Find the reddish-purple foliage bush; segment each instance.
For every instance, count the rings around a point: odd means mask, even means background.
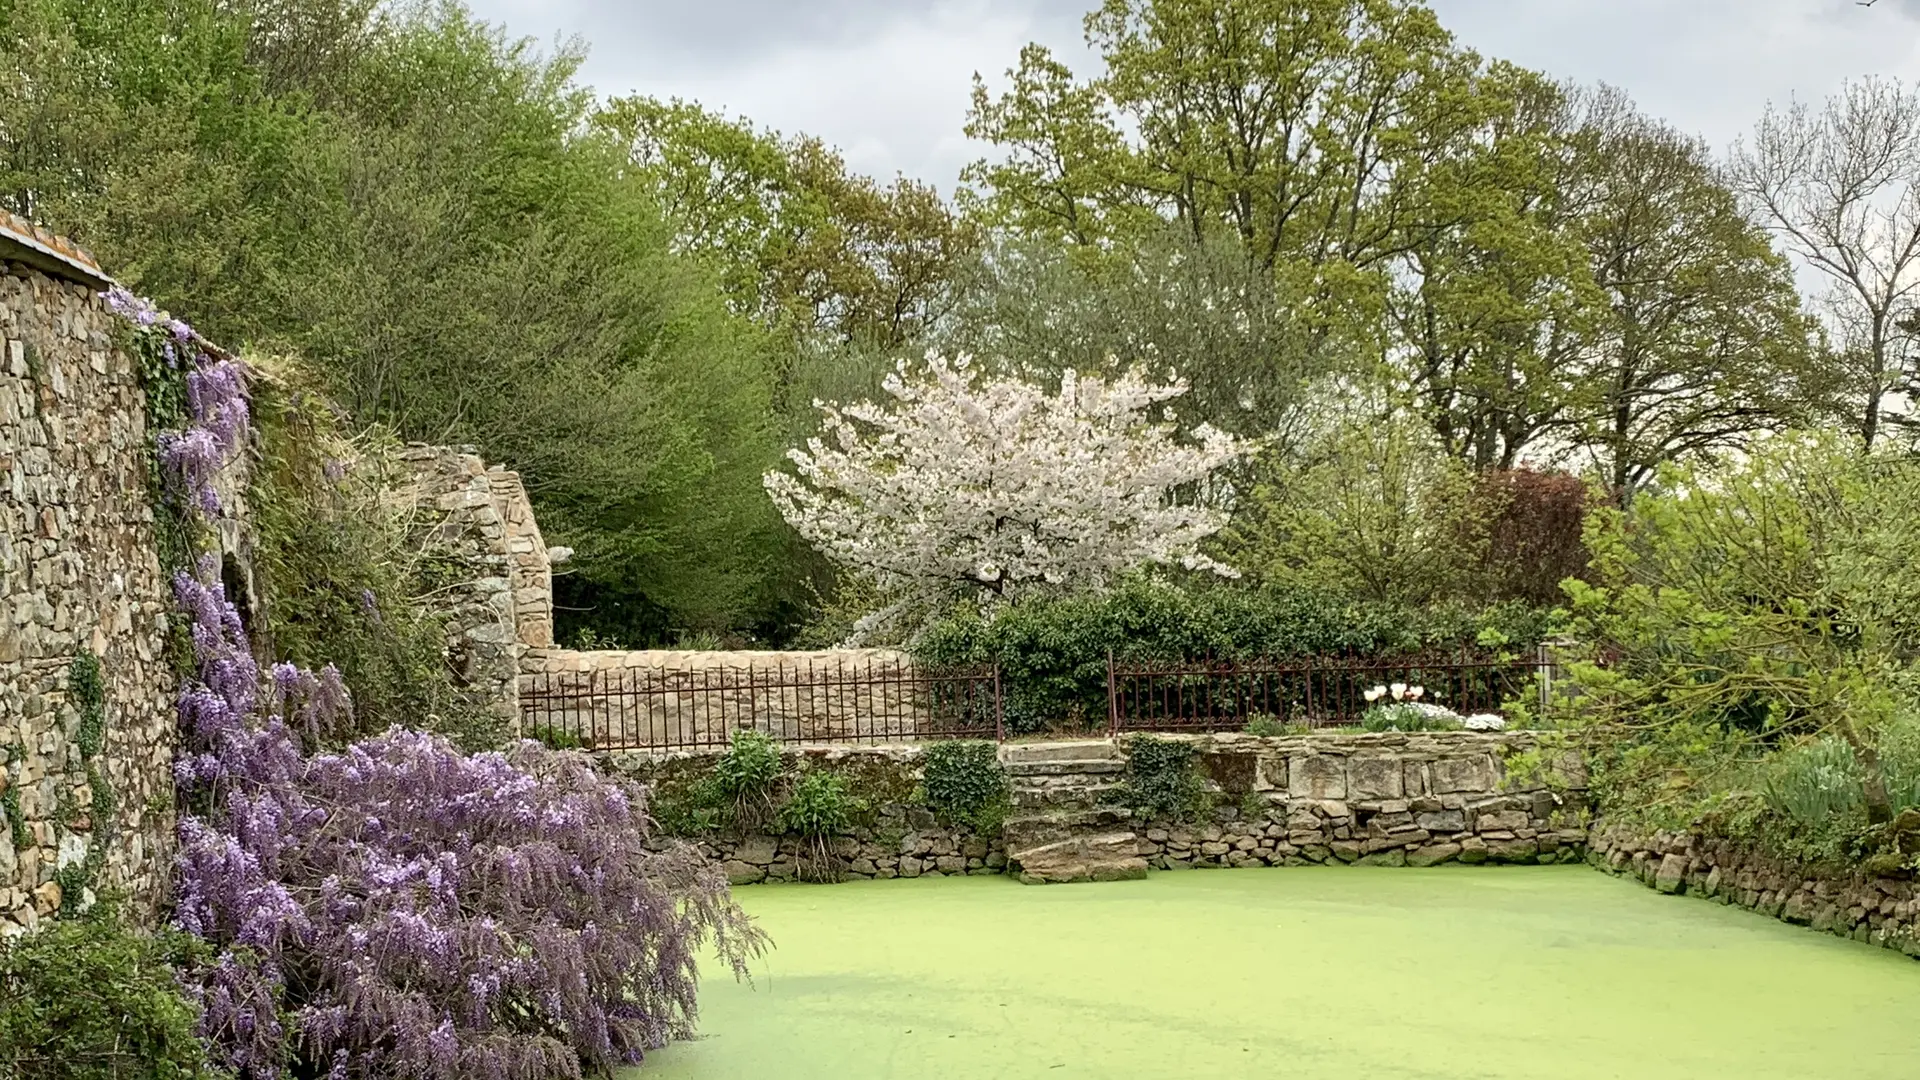
[[[1487,602],[1518,600],[1536,606],[1553,606],[1565,601],[1559,582],[1585,574],[1589,556],[1581,539],[1585,516],[1593,497],[1581,479],[1564,473],[1517,469],[1488,472],[1480,478],[1476,503],[1488,509],[1481,525],[1487,532],[1483,569]]]
[[[263,674],[219,577],[219,560],[210,554],[173,582],[188,623],[196,668],[178,698],[183,744],[174,766],[182,807],[175,922],[217,947],[215,958],[181,975],[202,1010],[200,1029],[216,1060],[240,1076],[552,1078],[604,1073],[690,1031],[696,1008],[697,952],[710,942],[739,976],[764,939],[732,899],[725,875],[689,845],[651,843],[645,790],[599,776],[584,756],[524,743],[505,752],[464,755],[442,738],[395,729],[332,753],[314,750],[351,714],[347,690],[333,667],[315,673],[284,663]],[[188,429],[160,435],[161,462],[185,495],[181,510],[205,518],[222,512],[212,476],[245,442],[248,421],[244,369],[195,349],[186,384]],[[193,331],[121,289],[107,301],[145,331],[193,347]]]

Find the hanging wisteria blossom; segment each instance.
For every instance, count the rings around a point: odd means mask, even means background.
[[[212,946],[211,958],[180,974],[201,1010],[200,1031],[218,1062],[241,1080],[287,1077],[467,1077],[530,1080],[602,1075],[691,1030],[696,1005],[697,955],[710,942],[738,974],[763,938],[732,900],[724,873],[690,846],[654,840],[644,790],[598,775],[585,756],[523,743],[502,752],[467,755],[437,736],[395,729],[329,753],[314,749],[341,737],[352,703],[338,671],[278,663],[262,671],[211,553],[173,579],[195,662],[177,697],[182,739],[174,764],[181,814],[173,920]],[[162,464],[189,495],[176,508],[205,522],[220,511],[212,477],[245,444],[248,416],[245,368],[196,348],[186,380],[187,429],[159,436]],[[148,334],[168,334],[167,347],[197,342],[191,330],[121,289],[106,301]]]

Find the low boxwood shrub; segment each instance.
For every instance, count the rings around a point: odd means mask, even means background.
[[[1073,597],[1041,597],[1010,605],[988,617],[966,611],[934,626],[913,646],[916,659],[927,666],[1000,664],[1007,729],[1017,734],[1104,726],[1107,712],[1107,662],[1109,653],[1125,663],[1176,663],[1209,658],[1223,660],[1337,655],[1350,658],[1384,657],[1433,650],[1489,651],[1483,642],[1498,641],[1501,648],[1516,653],[1537,644],[1547,633],[1546,613],[1515,604],[1475,612],[1452,608],[1401,609],[1387,604],[1352,601],[1310,590],[1220,586],[1188,587],[1134,578],[1110,591]]]
[[[997,831],[1010,808],[1010,790],[1007,776],[998,759],[996,744],[990,742],[971,740],[958,740],[928,743],[922,754],[924,803],[945,823],[964,826],[984,835]]]
[[[54,922],[39,931],[0,944],[0,1076],[13,1080],[80,1080],[107,1076],[127,1080],[183,1080],[220,1075],[209,1064],[207,1050],[195,1035],[200,1011],[175,978],[175,968],[205,946],[179,933],[144,934],[122,925],[108,905],[97,905],[84,917]]]

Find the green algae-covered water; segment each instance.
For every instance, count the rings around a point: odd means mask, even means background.
[[[1724,1078],[1731,1080],[1912,1080],[1920,1075],[1920,964],[1903,956],[1570,866],[1529,868],[1324,868],[1162,873],[1143,881],[1035,888],[983,877],[743,888],[737,895],[776,941],[748,987],[716,971],[704,983],[700,1039],[661,1050],[622,1080],[1013,1080],[1017,1078],[1297,1078],[1301,1080],[1542,1080]]]

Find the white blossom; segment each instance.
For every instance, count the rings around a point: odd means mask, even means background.
[[[1198,546],[1227,522],[1208,479],[1244,451],[1236,439],[1205,424],[1180,439],[1173,423],[1151,419],[1152,410],[1186,391],[1184,382],[1154,383],[1135,371],[1109,381],[1066,371],[1056,393],[1017,378],[986,376],[967,359],[929,355],[918,368],[903,363],[883,384],[891,402],[823,405],[823,434],[787,454],[795,471],[770,471],[763,482],[783,517],[807,540],[831,559],[900,598],[897,609],[969,598],[993,602],[1041,587],[1096,587],[1129,570],[1148,565],[1174,565],[1233,577],[1237,572],[1201,554]]]

